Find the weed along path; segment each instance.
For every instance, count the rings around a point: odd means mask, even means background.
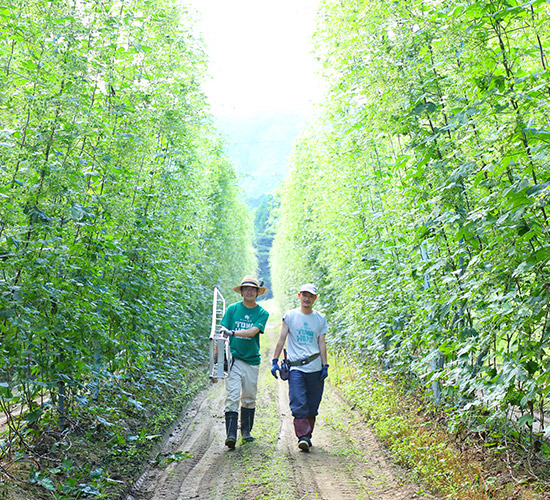
[[[158,454],[131,488],[125,500],[182,500],[186,499],[223,500],[308,500],[312,499],[339,500],[355,499],[402,500],[433,498],[407,479],[405,472],[390,464],[383,450],[359,416],[340,396],[337,390],[328,383],[321,407],[310,453],[298,450],[288,403],[288,383],[272,378],[269,370],[271,349],[264,348],[259,384],[256,418],[252,434],[257,438],[253,443],[241,443],[240,436],[235,451],[224,446],[225,430],[223,409],[225,394],[224,382],[218,382],[197,396],[164,437]],[[275,337],[275,326],[270,323],[268,337]]]

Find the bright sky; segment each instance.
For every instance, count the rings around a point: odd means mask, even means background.
[[[198,11],[199,23],[198,28],[203,34],[209,59],[210,79],[204,86],[215,116],[244,115],[259,111],[284,110],[309,110],[311,103],[320,101],[320,79],[316,74],[316,63],[313,56],[311,39],[315,28],[315,18],[319,0],[182,0],[185,4]]]

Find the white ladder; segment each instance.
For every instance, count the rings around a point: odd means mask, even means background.
[[[213,289],[212,325],[209,340],[210,361],[209,364],[209,378],[214,384],[219,379],[223,379],[227,377],[232,364],[232,358],[229,346],[229,338],[225,337],[220,331],[221,327],[221,321],[225,312],[225,300],[218,286],[216,284]]]

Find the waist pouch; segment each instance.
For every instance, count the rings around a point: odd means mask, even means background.
[[[281,363],[280,368],[280,376],[282,380],[289,380],[290,366],[289,360],[285,358]]]
[[[288,361],[289,366],[302,366],[307,364],[314,360],[321,355],[320,354],[319,352],[318,352],[307,357],[296,361]]]

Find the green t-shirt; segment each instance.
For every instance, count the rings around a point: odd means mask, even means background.
[[[254,308],[246,308],[242,301],[231,305],[226,310],[221,325],[231,330],[241,330],[256,327],[263,333],[269,316],[267,311],[257,304]],[[252,337],[238,337],[234,336],[230,338],[230,348],[233,357],[241,360],[251,365],[259,365],[261,360],[260,353],[260,333]]]

